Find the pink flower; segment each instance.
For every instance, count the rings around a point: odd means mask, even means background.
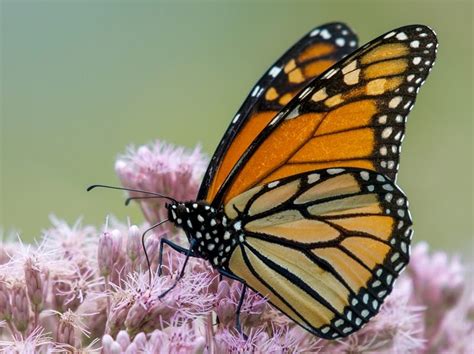
[[[53,279],[52,286],[53,302],[56,310],[62,312],[68,310],[75,311],[85,301],[86,297],[92,298],[97,297],[104,296],[100,289],[104,283],[102,279],[97,277],[97,271],[93,269],[89,269],[82,271],[76,268],[76,271],[64,276]]]
[[[57,348],[56,344],[48,334],[46,334],[43,328],[37,327],[26,336],[21,335],[19,336],[12,336],[9,338],[4,340],[0,340],[0,352],[7,354],[13,354],[22,353],[26,354],[43,353],[51,353],[55,352]]]
[[[414,285],[413,302],[426,307],[424,320],[426,331],[425,335],[428,343],[427,352],[440,351],[445,351],[449,348],[456,347],[460,348],[467,333],[474,334],[474,318],[469,318],[466,309],[474,304],[473,299],[466,295],[472,293],[472,289],[466,289],[466,282],[464,278],[464,269],[458,257],[449,258],[446,253],[436,252],[430,255],[427,244],[423,242],[415,247],[412,253],[412,258],[408,269]]]
[[[447,254],[442,252],[436,252],[430,255],[428,251],[428,245],[423,242],[415,247],[413,251],[409,271],[417,287],[416,291],[417,301],[429,307],[430,312],[429,316],[439,316],[439,312],[443,312],[453,306],[459,301],[464,289],[464,274],[463,267],[457,257],[449,259]]]

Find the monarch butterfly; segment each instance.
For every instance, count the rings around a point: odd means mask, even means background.
[[[152,192],[141,192],[169,199],[168,219],[185,232],[191,246],[187,249],[162,239],[160,254],[165,243],[189,257],[200,257],[208,261],[222,274],[244,283],[239,311],[247,286],[267,297],[270,303],[311,333],[329,339],[344,337],[358,330],[376,314],[387,295],[391,292],[395,279],[408,263],[410,243],[413,231],[407,198],[395,182],[407,115],[412,108],[417,94],[431,69],[436,55],[437,41],[435,33],[424,25],[405,26],[386,33],[356,50],[357,38],[347,26],[341,23],[331,23],[313,29],[285,53],[259,80],[230,124],[210,162],[195,201],[180,201]]]

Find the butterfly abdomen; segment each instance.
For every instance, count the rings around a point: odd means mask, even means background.
[[[228,220],[222,210],[217,210],[204,202],[192,202],[175,203],[168,205],[169,219],[174,223],[176,227],[183,229],[193,249],[194,254],[204,259],[209,260],[214,267],[225,268],[231,255],[239,241],[239,237],[235,229],[227,224]]]

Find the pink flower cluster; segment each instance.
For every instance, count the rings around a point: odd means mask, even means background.
[[[38,245],[25,245],[15,241],[4,241],[0,246],[0,353],[22,353],[85,352],[110,354],[121,353],[297,353],[305,352],[340,353],[470,353],[473,349],[472,340],[474,333],[474,299],[465,277],[465,268],[457,258],[451,258],[441,252],[429,254],[427,244],[421,243],[414,247],[411,262],[377,315],[365,327],[343,340],[331,341],[323,340],[305,331],[268,304],[266,300],[252,291],[248,292],[242,308],[241,320],[245,337],[235,331],[235,314],[241,290],[241,283],[221,278],[206,262],[196,259],[190,261],[183,277],[174,289],[161,299],[161,294],[175,283],[185,257],[165,247],[162,276],[157,276],[158,242],[164,237],[186,244],[182,234],[172,228],[162,228],[147,236],[146,247],[152,261],[152,284],[139,238],[148,225],[127,225],[111,218],[100,230],[90,226],[72,225],[53,219],[53,226],[45,232]],[[121,158],[116,167],[125,186],[170,194],[179,199],[193,199],[206,161],[199,150],[190,152],[157,142],[148,147],[131,150],[126,158]],[[163,217],[160,204],[155,200],[144,200],[139,202],[150,223]]]

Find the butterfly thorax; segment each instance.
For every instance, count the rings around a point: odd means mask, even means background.
[[[173,222],[176,227],[183,229],[192,247],[193,254],[204,259],[209,260],[214,267],[222,268],[226,268],[231,254],[239,241],[239,236],[234,227],[229,227],[227,218],[222,210],[218,210],[203,202],[192,202],[180,202],[167,205],[169,216],[169,220]]]

